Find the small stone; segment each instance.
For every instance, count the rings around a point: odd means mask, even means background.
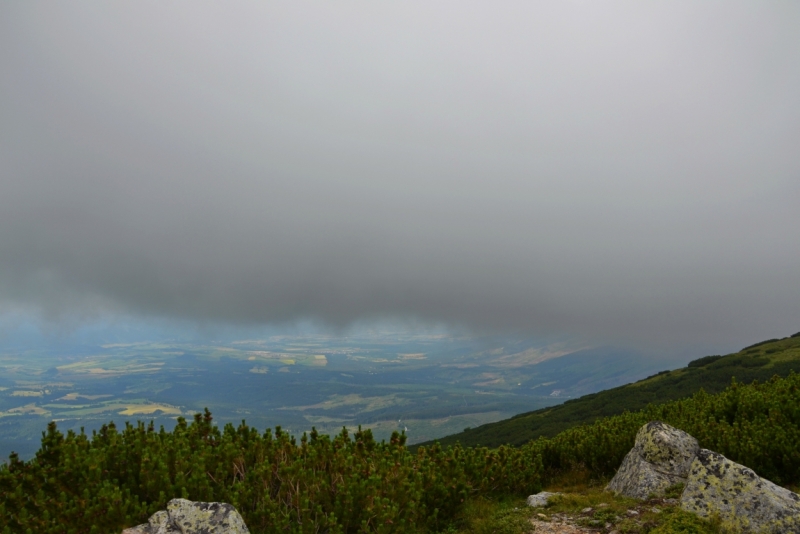
[[[635,510],[631,509],[627,511],[627,514],[632,517],[640,515],[639,514],[639,512]]]
[[[612,525],[611,523],[605,523],[604,529],[605,527],[605,529],[609,529],[613,526]]]
[[[554,493],[543,491],[534,495],[530,495],[527,499],[527,505],[533,507],[544,507],[548,505],[551,498],[557,495],[562,495],[559,493]]]
[[[537,517],[538,517],[545,520],[547,519],[547,517],[546,515],[541,513],[537,513]]]
[[[656,513],[657,514],[661,513],[661,510],[659,508],[655,507],[654,506],[651,510],[652,513]]]
[[[171,521],[181,526],[181,531],[185,534],[192,532],[207,534],[250,534],[240,514],[232,505],[225,503],[216,503],[194,502],[183,499],[173,499],[168,503],[167,508]]]
[[[601,508],[605,508],[609,506],[609,504],[605,503],[600,503],[596,505],[598,506],[596,507]]]
[[[124,530],[122,534],[250,534],[241,516],[233,506],[227,503],[205,502],[194,502],[183,499],[172,499],[167,505],[167,510],[158,511],[149,518],[148,523]]]
[[[589,507],[588,507],[581,510],[581,513],[587,514],[593,512],[593,508]]]
[[[679,503],[678,499],[672,498],[667,498],[663,500],[663,502],[665,505],[674,506],[678,504]]]

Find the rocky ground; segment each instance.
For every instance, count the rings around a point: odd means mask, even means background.
[[[575,504],[585,500],[586,496],[566,494],[562,497],[561,501],[557,500],[551,508],[536,508],[530,521],[536,534],[567,534],[590,533],[629,534],[637,532],[649,532],[663,524],[665,518],[677,512],[678,500],[673,498],[656,499],[634,504],[625,500],[621,502],[617,499],[607,499],[611,502],[602,502],[578,510],[573,508]]]
[[[607,481],[584,482],[563,484],[547,489],[558,494],[537,506],[529,506],[525,501],[517,500],[500,501],[477,499],[468,503],[458,522],[448,529],[443,530],[442,534],[575,534],[581,533],[612,534],[673,534],[677,532],[688,534],[727,534],[719,525],[702,519],[693,514],[681,510],[676,495],[648,499],[643,501],[614,494],[604,490]],[[671,488],[671,493],[680,493],[681,487]]]

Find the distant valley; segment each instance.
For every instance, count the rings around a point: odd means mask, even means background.
[[[48,421],[56,420],[61,430],[98,429],[103,423],[149,420],[170,429],[179,416],[189,417],[208,406],[218,424],[245,421],[258,429],[280,426],[297,436],[314,427],[321,433],[336,433],[344,426],[370,428],[379,440],[387,438],[394,430],[406,430],[410,444],[431,440],[561,402],[568,399],[631,382],[666,366],[665,362],[644,358],[636,352],[610,349],[582,349],[563,343],[534,344],[527,340],[395,334],[389,333],[355,337],[315,336],[274,336],[264,339],[203,343],[165,342],[116,343],[24,351],[7,350],[0,355],[0,457],[5,458],[14,449],[25,459],[38,449],[40,436]]]

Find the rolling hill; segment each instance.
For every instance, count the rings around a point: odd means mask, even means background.
[[[580,397],[556,406],[520,414],[508,419],[484,425],[436,440],[442,447],[459,443],[464,446],[482,446],[495,447],[505,444],[518,446],[541,436],[551,437],[566,429],[579,425],[591,423],[601,418],[644,408],[649,404],[658,404],[687,397],[702,389],[709,393],[717,393],[725,389],[734,377],[739,382],[765,381],[775,375],[786,376],[792,371],[800,372],[800,332],[789,337],[763,341],[747,347],[736,353],[722,356],[708,356],[690,362],[686,367],[670,371],[663,371],[640,381]]]

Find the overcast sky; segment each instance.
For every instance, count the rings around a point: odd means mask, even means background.
[[[386,315],[493,330],[563,333],[619,343],[740,344],[800,331],[800,2],[673,1],[427,2],[1,2],[0,7],[0,311],[31,312],[47,317],[124,315],[259,324],[314,318],[337,326]]]

